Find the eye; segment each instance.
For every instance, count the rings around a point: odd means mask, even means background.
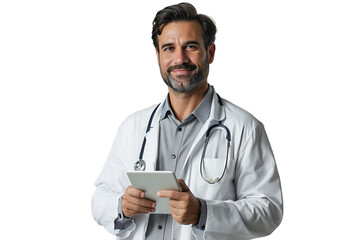
[[[174,49],[174,47],[170,47],[172,46],[168,47],[167,47],[163,49],[164,52],[173,51]]]
[[[192,50],[196,50],[198,47],[196,45],[190,44],[186,46],[186,49]]]

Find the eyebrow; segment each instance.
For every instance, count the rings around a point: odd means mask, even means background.
[[[185,44],[185,45],[194,44],[196,45],[200,45],[200,43],[196,41],[187,41]],[[161,49],[175,45],[172,43],[165,43],[167,44],[163,44],[161,47]]]
[[[163,44],[161,47],[161,49],[171,46],[175,45],[172,43],[165,43],[167,44]]]
[[[184,44],[186,45],[192,44],[199,45],[200,45],[200,43],[196,41],[189,41]]]

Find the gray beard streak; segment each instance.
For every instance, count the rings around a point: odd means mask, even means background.
[[[206,79],[198,72],[194,76],[190,78],[187,86],[181,85],[183,84],[178,84],[176,80],[174,79],[169,75],[168,74],[167,79],[166,84],[175,91],[181,93],[185,93],[189,92],[195,88]],[[179,77],[180,79],[182,78],[180,77]]]

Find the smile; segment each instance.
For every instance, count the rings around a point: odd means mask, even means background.
[[[180,65],[170,66],[167,70],[168,73],[173,72],[177,74],[181,74],[184,73],[186,74],[191,71],[196,69],[196,65],[190,64],[182,64]]]
[[[170,72],[172,72],[177,75],[182,75],[187,74],[192,71],[194,70],[191,69],[175,69]]]

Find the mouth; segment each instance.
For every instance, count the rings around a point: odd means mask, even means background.
[[[188,69],[175,69],[170,72],[174,73],[176,75],[186,75],[190,73],[190,72],[194,70]]]
[[[196,69],[196,66],[191,64],[192,65],[187,64],[183,64],[181,65],[177,65],[169,67],[167,71],[168,71],[168,73],[172,72],[176,75],[185,75],[192,71]]]

